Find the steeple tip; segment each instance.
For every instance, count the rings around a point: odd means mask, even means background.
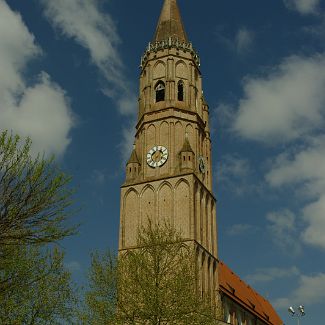
[[[168,38],[177,39],[181,42],[187,43],[188,39],[184,27],[181,17],[179,8],[176,0],[164,0],[163,8],[162,9],[156,30],[153,41],[155,42],[159,42],[164,40],[168,40]]]

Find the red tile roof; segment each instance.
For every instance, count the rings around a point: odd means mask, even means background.
[[[222,262],[219,262],[219,280],[220,290],[226,295],[235,301],[239,304],[244,308],[248,310],[259,318],[267,324],[274,325],[283,325],[283,322],[278,315],[270,303],[265,298],[260,295],[253,289],[243,281],[226,265]]]

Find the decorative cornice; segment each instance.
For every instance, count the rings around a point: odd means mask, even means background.
[[[182,51],[191,53],[194,61],[199,68],[200,66],[200,60],[199,56],[193,46],[191,42],[182,42],[177,39],[170,37],[168,39],[161,41],[157,41],[153,43],[149,42],[148,46],[144,54],[141,59],[141,63],[140,67],[143,68],[147,61],[150,53],[157,53],[158,51],[162,51],[166,49],[170,49],[174,48],[178,50],[182,50]]]
[[[171,106],[170,107],[164,108],[158,110],[148,111],[142,114],[136,126],[136,137],[140,129],[140,125],[141,127],[145,124],[148,124],[154,122],[168,119],[177,118],[175,119],[196,123],[200,127],[202,131],[206,132],[205,126],[206,128],[206,126],[202,118],[197,112],[183,109]],[[170,111],[174,111],[184,113],[188,115],[196,118],[196,120],[195,120],[181,116],[179,116],[171,114],[168,116],[157,117],[159,113],[162,113],[167,112]],[[154,119],[145,120],[145,116],[150,116],[153,115]]]

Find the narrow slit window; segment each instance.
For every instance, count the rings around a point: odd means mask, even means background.
[[[156,102],[164,101],[165,99],[165,84],[161,81],[159,81],[156,86],[155,88],[156,96]]]
[[[178,84],[178,101],[184,101],[184,85],[183,81],[179,81]]]

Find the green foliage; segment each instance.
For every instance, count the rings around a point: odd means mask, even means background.
[[[209,297],[202,298],[198,293],[197,284],[199,273],[194,253],[194,247],[186,245],[177,231],[169,225],[159,226],[149,222],[148,226],[139,230],[138,237],[138,248],[120,254],[117,264],[109,253],[100,258],[98,254],[93,256],[93,261],[90,273],[90,291],[86,293],[86,311],[83,315],[88,315],[87,324],[146,324],[150,325],[177,324],[216,324],[216,309],[211,304]]]
[[[67,209],[71,203],[71,199],[72,191],[66,188],[70,181],[70,177],[61,172],[54,164],[53,158],[47,159],[40,156],[32,158],[30,152],[31,144],[31,140],[21,141],[20,137],[9,135],[7,131],[0,133],[0,259],[4,256],[1,249],[6,245],[28,243],[45,243],[59,240],[75,232],[76,227],[68,227],[64,223],[68,216]]]
[[[86,293],[85,297],[86,311],[82,310],[80,317],[83,324],[98,325],[116,325],[116,320],[117,292],[117,258],[109,252],[101,256],[98,252],[92,255],[92,261],[89,276],[89,289]]]
[[[73,319],[77,301],[74,288],[70,285],[70,273],[64,269],[63,260],[63,254],[55,248],[52,253],[48,251],[43,252],[39,247],[33,246],[29,247],[19,246],[15,247],[11,246],[6,253],[10,253],[5,270],[0,270],[0,281],[9,279],[15,285],[10,287],[10,290],[0,291],[0,324],[13,325],[23,324],[52,325],[61,324],[65,321],[71,324]]]
[[[68,187],[71,178],[66,175],[55,166],[53,158],[47,159],[39,155],[34,159],[30,153],[31,139],[22,141],[19,136],[13,136],[5,132],[0,133],[0,324],[12,325],[29,324],[62,324],[67,322],[71,324],[77,300],[70,279],[70,273],[63,266],[63,254],[57,248],[50,250],[48,245],[76,232],[76,227],[67,225],[67,220],[70,214],[69,209],[73,192]]]

